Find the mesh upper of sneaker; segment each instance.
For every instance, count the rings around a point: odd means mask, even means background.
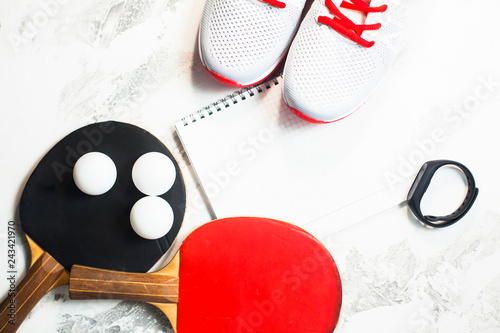
[[[370,13],[366,18],[366,24],[382,23],[381,29],[374,31],[365,31],[361,36],[366,39],[375,41],[375,45],[370,48],[366,48],[346,38],[328,26],[317,22],[317,17],[321,15],[332,16],[322,1],[316,0],[313,4],[298,32],[290,49],[284,73],[284,97],[287,104],[291,107],[311,118],[323,121],[332,121],[342,118],[356,110],[368,97],[386,73],[395,57],[404,18],[404,6],[408,0],[373,0],[370,6],[389,5],[388,10],[384,13]]]
[[[277,66],[284,56],[296,31],[305,0],[287,0],[285,8],[281,9],[266,3],[255,0],[207,0],[200,28],[199,40],[200,44],[200,55],[206,68],[232,81],[242,84],[252,84],[266,77]]]

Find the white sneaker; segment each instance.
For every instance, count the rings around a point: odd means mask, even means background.
[[[206,70],[219,81],[227,85],[238,87],[250,86],[265,80],[279,65],[285,57],[293,37],[298,27],[299,22],[306,0],[207,0],[205,6],[199,33],[199,47],[201,60]]]
[[[358,109],[374,90],[387,72],[396,55],[400,35],[405,17],[405,8],[408,0],[315,0],[300,27],[290,49],[284,72],[284,86],[283,91],[285,102],[294,113],[309,121],[322,123],[340,120]]]

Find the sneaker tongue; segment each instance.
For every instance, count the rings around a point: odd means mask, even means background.
[[[354,23],[358,25],[363,24],[365,24],[366,17],[365,13],[355,10],[348,9],[340,7],[340,6],[343,1],[344,0],[334,0],[335,5],[337,6],[342,13]],[[371,0],[364,0],[367,4],[371,2]]]

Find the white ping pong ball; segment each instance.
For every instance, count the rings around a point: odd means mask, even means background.
[[[172,226],[174,221],[174,216],[172,208],[167,201],[162,198],[154,196],[148,196],[137,201],[132,208],[130,215],[131,226],[137,234],[143,238],[151,240],[157,239],[162,237],[168,233]]]
[[[132,178],[135,185],[140,191],[146,195],[154,195],[158,196],[167,192],[174,184],[176,176],[176,170],[174,164],[168,156],[158,152],[151,152],[145,154],[138,158],[133,167],[132,172]]]
[[[97,152],[90,152],[80,157],[75,164],[73,171],[73,178],[76,185],[83,193],[94,196],[101,195],[109,191],[115,183],[117,176],[117,169],[112,159],[103,153]]]

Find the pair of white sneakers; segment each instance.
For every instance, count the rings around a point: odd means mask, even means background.
[[[292,111],[302,118],[312,122],[325,123],[342,119],[358,109],[374,90],[388,70],[395,57],[404,20],[407,0],[315,0],[301,22],[301,16],[307,0],[207,0],[205,6],[199,34],[200,55],[203,65],[212,76],[224,84],[237,87],[251,86],[263,81],[286,59],[283,77],[283,95],[285,102]]]

